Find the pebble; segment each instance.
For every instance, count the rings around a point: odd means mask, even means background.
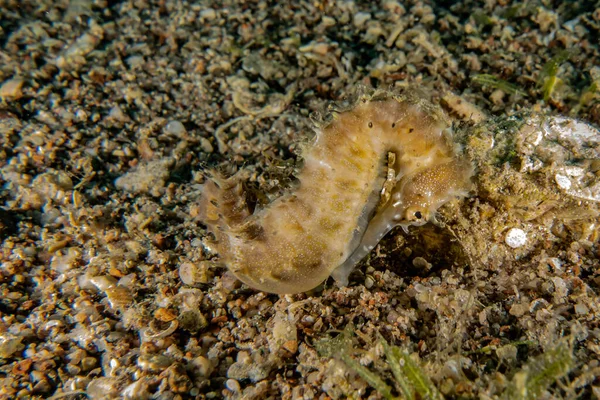
[[[572,184],[570,179],[564,175],[560,174],[557,173],[555,176],[555,180],[557,184],[561,189],[568,190],[570,189]]]
[[[421,257],[415,257],[412,262],[413,266],[417,268],[420,268],[426,271],[430,270],[433,266],[432,264],[428,262],[425,258]]]
[[[74,58],[78,56],[84,56],[90,53],[97,45],[100,41],[100,39],[94,35],[88,34],[90,33],[85,33],[76,40],[63,54],[63,56],[57,59],[57,64],[62,67],[68,67],[68,65],[72,60]]]
[[[354,15],[353,19],[353,23],[355,27],[360,28],[364,26],[367,21],[371,19],[371,14],[367,12],[359,12]]]
[[[180,278],[184,284],[192,286],[199,284],[199,283],[204,284],[209,282],[212,278],[212,273],[210,270],[210,261],[202,261],[197,263],[185,262],[180,265],[179,270],[179,274]]]
[[[171,134],[175,136],[180,138],[184,136],[186,134],[186,130],[182,122],[176,120],[172,120],[167,123],[164,128],[164,132],[168,134]]]
[[[109,112],[108,117],[121,122],[126,122],[130,120],[130,119],[122,110],[118,105],[116,105],[111,108]]]
[[[524,246],[527,241],[527,234],[522,229],[516,228],[511,228],[507,233],[505,237],[505,243],[510,247],[515,249]]]
[[[203,20],[214,20],[217,16],[217,14],[215,10],[211,8],[207,8],[209,9],[205,9],[200,12],[200,18]]]
[[[225,383],[226,388],[235,393],[238,393],[242,390],[238,381],[234,379],[228,379]]]
[[[321,20],[322,24],[326,27],[336,26],[336,21],[334,18],[327,16],[323,16]]]
[[[150,398],[150,395],[147,381],[145,379],[141,379],[134,382],[129,385],[121,392],[121,396],[125,399],[130,400],[145,400]]]
[[[22,338],[14,336],[5,332],[4,334],[0,334],[0,357],[6,359],[12,356],[16,352],[22,349],[23,345],[21,344]]]
[[[16,100],[22,97],[23,95],[22,91],[22,87],[25,81],[20,78],[14,78],[4,82],[0,87],[0,98],[10,100]]]
[[[193,371],[201,377],[208,378],[214,369],[210,360],[203,356],[200,356],[191,361],[191,365],[193,365]]]
[[[115,180],[115,185],[118,189],[135,194],[148,193],[154,196],[159,196],[167,178],[169,177],[171,168],[173,164],[171,157],[153,161],[138,166]]]
[[[513,304],[510,309],[509,313],[514,316],[519,317],[523,316],[528,310],[528,307],[524,305],[520,304]]]
[[[200,139],[200,144],[202,151],[208,154],[212,153],[214,152],[214,148],[213,146],[208,139],[207,139],[203,137],[201,138]]]
[[[100,290],[105,291],[110,288],[114,287],[117,283],[117,281],[114,277],[107,275],[103,276],[96,276],[89,279],[90,282],[94,285]]]
[[[581,303],[577,303],[574,308],[576,313],[579,315],[586,315],[589,313],[589,309],[585,304]]]

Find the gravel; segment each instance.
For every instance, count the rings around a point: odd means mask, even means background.
[[[210,1],[0,0],[0,398],[177,399],[301,399],[384,398],[342,360],[319,355],[313,343],[355,325],[356,360],[378,373],[387,369],[377,343],[380,335],[419,358],[423,369],[446,397],[491,398],[501,395],[524,365],[565,336],[573,343],[576,364],[562,382],[549,384],[547,398],[592,398],[600,394],[600,281],[598,205],[593,196],[574,198],[559,191],[587,188],[598,172],[597,159],[577,166],[584,174],[555,173],[548,181],[535,181],[535,159],[523,172],[503,135],[523,113],[561,115],[600,125],[599,72],[600,3],[588,2],[537,2],[325,1]],[[243,170],[259,207],[293,186],[299,148],[311,139],[311,118],[360,85],[418,87],[427,97],[442,104],[459,127],[480,123],[487,128],[464,142],[486,156],[477,162],[490,168],[477,180],[478,192],[463,202],[445,207],[441,216],[447,228],[429,226],[410,232],[392,231],[353,275],[349,287],[339,288],[329,281],[311,293],[288,296],[269,295],[246,288],[219,265],[204,226],[197,221],[198,188],[208,167],[230,174]],[[567,150],[598,151],[588,145]],[[536,170],[550,175],[553,165]]]

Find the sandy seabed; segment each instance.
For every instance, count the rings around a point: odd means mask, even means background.
[[[598,198],[582,199],[565,193],[543,174],[524,172],[513,137],[525,115],[562,115],[600,125],[600,2],[420,1],[106,1],[102,0],[0,1],[0,398],[177,399],[191,398],[300,399],[386,398],[387,394],[373,388],[348,361],[348,356],[388,383],[393,395],[401,394],[379,335],[409,355],[445,398],[600,398],[600,283]],[[439,210],[445,226],[393,232],[358,267],[348,287],[338,288],[330,279],[311,293],[288,296],[265,294],[238,283],[210,250],[210,236],[197,218],[203,171],[213,167],[230,174],[244,168],[248,174],[248,189],[260,207],[293,186],[299,147],[311,137],[311,113],[324,111],[331,102],[352,93],[359,84],[374,87],[416,87],[448,111],[480,171],[473,196]],[[588,189],[600,178],[598,139],[566,149],[584,171]],[[351,324],[355,328],[347,347],[332,355],[317,349]]]

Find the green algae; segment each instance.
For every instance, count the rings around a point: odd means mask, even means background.
[[[379,342],[383,347],[387,365],[394,378],[394,388],[403,395],[400,397],[409,400],[423,399],[440,400],[444,398],[419,364],[412,359],[408,353],[399,347],[390,345],[380,336]],[[333,339],[322,339],[314,345],[321,356],[330,358],[337,357],[375,389],[386,399],[397,399],[393,394],[393,387],[387,384],[383,377],[362,365],[351,356],[356,350],[353,346],[352,333],[355,327],[349,323],[343,332]]]
[[[544,65],[541,73],[539,83],[542,88],[543,101],[547,103],[555,89],[558,85],[562,84],[562,80],[558,76],[558,71],[561,65],[574,55],[574,50],[562,50]]]
[[[543,393],[552,385],[557,381],[566,376],[574,367],[575,362],[572,347],[567,339],[562,339],[557,344],[540,355],[529,360],[524,367],[515,374],[509,385],[503,394],[502,398],[507,400],[511,399],[520,400],[532,400],[541,398]]]
[[[489,74],[478,74],[471,77],[471,82],[477,83],[484,86],[488,86],[495,89],[499,89],[509,94],[518,94],[522,96],[526,96],[527,94],[515,85]]]
[[[384,350],[388,364],[401,391],[405,399],[409,400],[422,399],[444,399],[431,380],[419,365],[419,364],[412,359],[408,353],[397,346],[390,346],[382,337],[379,341],[383,344]]]
[[[441,400],[445,398],[423,368],[409,353],[400,347],[388,344],[384,338],[379,336],[378,344],[382,346],[385,354],[385,361],[383,371],[375,372],[361,364],[352,356],[362,350],[354,346],[353,334],[354,328],[353,324],[348,324],[344,330],[334,338],[321,339],[314,344],[319,354],[323,357],[340,359],[353,371],[357,374],[386,399],[391,400],[400,398],[408,400],[426,399],[435,400]],[[572,338],[562,338],[555,346],[548,348],[541,354],[528,360],[522,368],[515,372],[512,378],[497,397],[503,399],[531,400],[538,399],[557,382],[567,376],[575,366],[575,359],[573,353]],[[467,354],[487,353],[491,349],[487,346]],[[387,370],[391,371],[393,386],[386,383]],[[510,344],[533,345],[533,341],[517,341]],[[400,396],[395,396],[393,392],[398,392]]]

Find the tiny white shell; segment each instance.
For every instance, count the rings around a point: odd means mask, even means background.
[[[511,228],[507,233],[505,237],[505,243],[510,247],[515,249],[521,247],[526,243],[527,239],[527,234],[522,229],[516,228]]]

